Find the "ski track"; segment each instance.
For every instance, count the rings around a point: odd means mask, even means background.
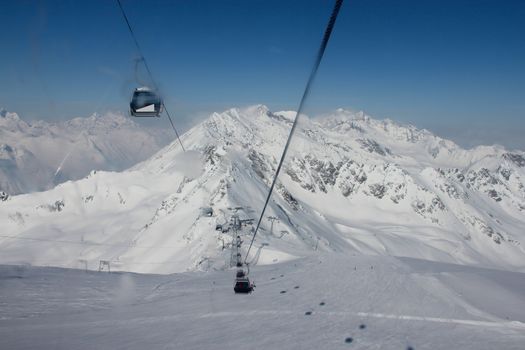
[[[169,275],[146,275],[122,273],[99,273],[47,268],[0,266],[0,314],[9,316],[0,320],[0,349],[15,349],[51,348],[60,349],[141,349],[146,348],[205,349],[242,348],[248,343],[253,349],[343,349],[347,348],[368,349],[521,349],[525,341],[525,322],[515,319],[505,319],[489,313],[489,303],[496,303],[503,308],[510,305],[525,319],[525,297],[522,290],[512,290],[521,298],[514,301],[502,296],[488,284],[479,292],[484,298],[480,308],[474,306],[467,295],[453,294],[456,286],[446,284],[451,279],[442,279],[443,273],[460,276],[467,281],[482,275],[490,279],[524,279],[524,274],[475,268],[410,259],[374,256],[346,256],[342,254],[322,254],[274,265],[252,267],[251,277],[258,285],[251,295],[236,295],[232,292],[234,271],[197,272]],[[520,288],[521,284],[501,283],[506,288]]]

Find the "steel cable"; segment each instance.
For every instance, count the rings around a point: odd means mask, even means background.
[[[120,0],[116,0],[119,7],[132,37],[146,69],[154,86],[155,90],[158,91],[158,86],[154,79],[151,71],[144,55],[130,23],[123,7]],[[181,140],[178,132],[173,122],[169,112],[164,102],[164,99],[162,99],[162,104],[170,123],[181,146],[184,152],[185,149]]]
[[[315,77],[329,40],[332,32],[339,12],[343,2],[343,0],[336,0],[331,15],[324,33],[322,41],[313,67],[308,80],[298,108],[296,114],[293,124],[286,143],[277,168],[260,216],[258,221],[245,257],[244,262],[245,264],[247,262],[248,256],[259,228],[263,218],[266,209],[270,199],[278,177],[289,147],[292,138],[305,102],[309,94],[312,83]]]

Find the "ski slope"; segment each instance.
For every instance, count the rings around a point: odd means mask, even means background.
[[[168,275],[143,275],[126,273],[86,272],[53,268],[0,266],[0,349],[159,349],[425,349],[523,349],[525,340],[525,274],[427,261],[416,259],[330,253],[312,255],[283,263],[254,267],[249,275],[258,287],[251,295],[234,295],[233,290],[233,271],[192,272]]]

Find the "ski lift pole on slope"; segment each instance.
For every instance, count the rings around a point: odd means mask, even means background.
[[[246,271],[243,266],[241,250],[242,244],[241,232],[242,228],[241,221],[236,213],[231,217],[231,224],[234,237],[232,247],[232,251],[235,255],[235,261],[236,271],[234,289],[234,293],[251,293],[254,289],[255,285],[251,282],[248,276],[249,274],[249,266],[246,262],[244,265],[246,265]]]

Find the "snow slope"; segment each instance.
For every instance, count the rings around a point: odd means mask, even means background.
[[[425,130],[399,125],[389,120],[376,121],[363,113],[339,110],[320,120],[302,119],[274,196],[265,215],[276,218],[272,224],[266,217],[249,259],[259,265],[276,263],[321,252],[414,257],[428,260],[525,271],[525,186],[525,153],[487,146],[466,150]],[[101,260],[109,261],[113,269],[140,272],[170,273],[191,270],[225,269],[230,266],[231,232],[215,231],[217,223],[226,226],[237,206],[240,219],[257,218],[291,125],[293,112],[271,112],[264,106],[259,105],[215,114],[183,135],[182,139],[189,152],[183,153],[177,143],[172,143],[147,160],[124,172],[93,172],[82,180],[64,183],[49,191],[16,196],[0,203],[0,214],[3,224],[0,240],[0,262],[58,266],[98,268]],[[249,239],[251,225],[245,225],[241,234],[245,241]],[[201,216],[202,208],[213,208],[213,217]]]
[[[11,195],[49,189],[64,181],[82,178],[92,170],[123,170],[151,156],[171,140],[163,131],[149,128],[142,128],[131,120],[119,114],[109,113],[102,115],[95,114],[86,118],[75,118],[64,122],[52,123],[40,121],[30,123],[23,120],[16,114],[0,110],[0,190]]]
[[[229,271],[194,272],[170,275],[147,275],[86,272],[48,268],[0,266],[0,349],[239,349],[434,349],[507,349],[522,349],[525,342],[525,274],[433,262],[414,259],[329,253],[317,255],[281,264],[253,267],[250,276],[258,285],[251,295],[234,295],[233,290],[233,273]]]

